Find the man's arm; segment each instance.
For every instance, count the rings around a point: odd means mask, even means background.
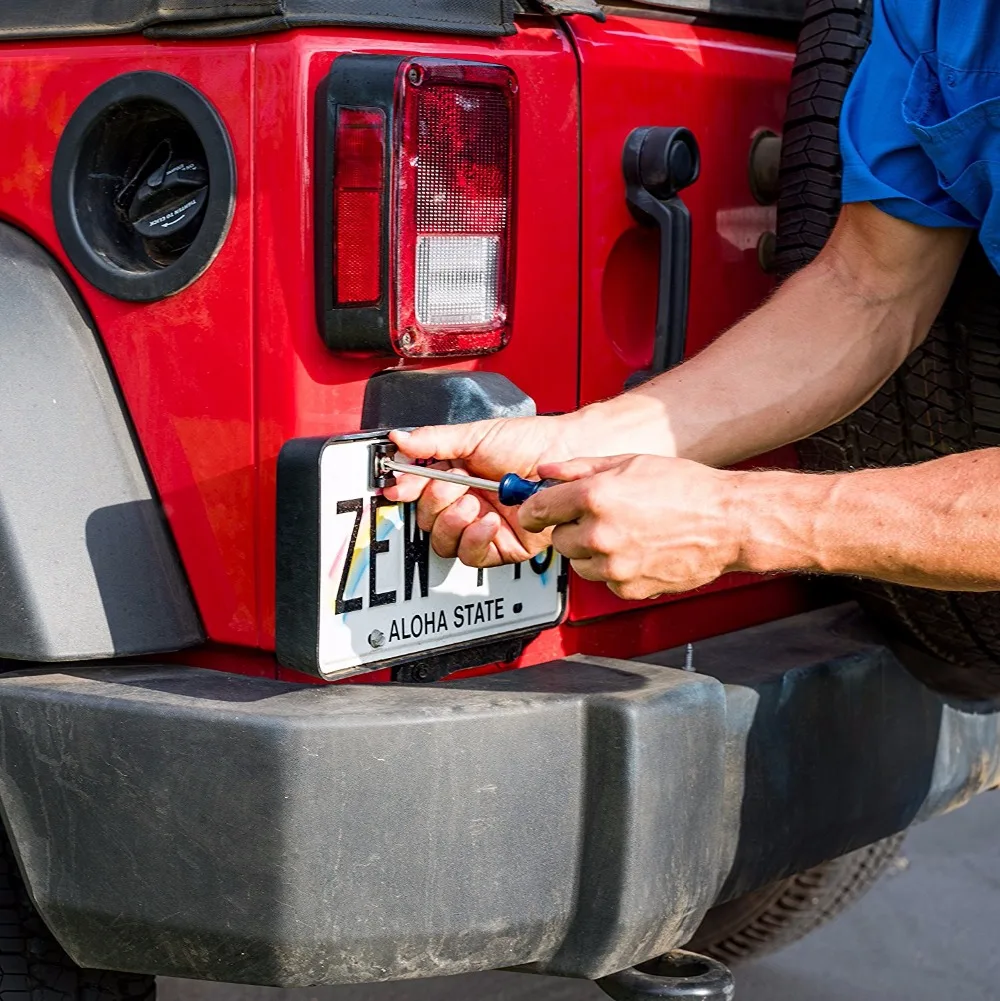
[[[725,465],[808,435],[850,413],[873,394],[925,335],[945,298],[969,237],[968,229],[929,229],[888,216],[869,204],[846,205],[827,245],[816,260],[783,284],[770,301],[729,330],[697,357],[629,393],[564,416],[487,421],[464,425],[421,428],[407,436],[393,435],[403,452],[413,458],[454,460],[474,474],[495,478],[508,471],[534,477],[541,462],[583,456],[613,456],[624,452],[688,458],[711,465]],[[531,533],[488,499],[450,485],[405,476],[388,496],[401,501],[420,499],[418,519],[437,553],[476,565],[522,560],[548,545],[549,533]]]
[[[771,472],[749,473],[735,486],[734,503],[741,534],[739,561],[744,569],[765,572],[787,569],[853,575],[934,589],[971,591],[1000,590],[1000,449],[993,448],[950,456],[913,466],[824,475]]]
[[[1000,590],[1000,518],[996,509],[1000,488],[1000,448],[945,457],[915,466],[831,474],[768,471],[723,471],[686,460],[639,455],[543,464],[540,474],[568,481],[534,495],[519,511],[523,527],[533,533],[554,526],[552,541],[582,577],[606,582],[620,596],[633,599],[697,588],[730,571],[806,571],[860,576],[943,590]]]
[[[948,292],[970,234],[966,229],[930,229],[899,220],[865,203],[845,206],[828,243],[815,261],[788,280],[767,303],[741,321],[691,361],[631,392],[578,412],[576,435],[609,442],[609,454],[625,451],[686,457],[712,465],[726,465],[812,434],[852,412],[873,394],[926,335]]]

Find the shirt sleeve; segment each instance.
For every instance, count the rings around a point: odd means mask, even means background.
[[[842,107],[839,134],[843,164],[842,203],[871,202],[885,213],[926,227],[976,226],[975,220],[941,188],[934,165],[903,118],[903,102],[920,49],[908,33],[906,20],[920,21],[925,3],[921,0],[905,0],[897,7],[890,6],[893,0],[874,0],[872,39],[851,83]]]

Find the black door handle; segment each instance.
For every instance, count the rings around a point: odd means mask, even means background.
[[[641,225],[658,226],[660,235],[660,256],[656,321],[651,368],[634,373],[626,382],[626,388],[631,388],[676,365],[684,358],[690,282],[691,224],[689,211],[677,194],[697,179],[700,168],[699,148],[692,132],[682,127],[644,127],[633,130],[627,138],[623,152],[623,171],[626,183],[626,201],[633,216]]]

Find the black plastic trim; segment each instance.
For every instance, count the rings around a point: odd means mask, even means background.
[[[0,678],[0,805],[34,902],[71,957],[83,966],[284,987],[381,980],[509,967],[595,979],[647,961],[686,942],[710,905],[895,833],[1000,783],[1000,710],[979,704],[949,704],[913,679],[854,605],[818,611],[694,644],[694,673],[681,670],[683,648],[630,662],[586,657],[440,685],[297,685],[175,666],[28,672]]]
[[[395,131],[395,80],[405,57],[345,53],[334,60],[328,74],[316,91],[316,178],[314,187],[316,288],[319,328],[327,346],[334,350],[392,352],[389,327],[391,310],[389,301],[392,239],[390,220],[391,193],[395,175],[392,160]],[[379,109],[386,117],[386,134],[381,212],[382,223],[381,288],[378,304],[370,306],[336,306],[334,258],[333,185],[337,116],[340,107]]]
[[[179,557],[92,320],[62,267],[28,235],[0,222],[0,526],[0,657],[32,662],[75,660],[167,652],[193,645],[204,639],[199,618]]]
[[[316,486],[321,455],[327,439],[322,437],[291,439],[281,450],[277,466],[276,547],[276,655],[280,663],[299,669],[315,671],[318,662],[319,566],[319,545],[313,543],[320,525],[319,492]]]
[[[172,666],[0,677],[0,802],[36,907],[70,956],[81,965],[233,982],[301,986],[446,974],[587,954],[583,975],[600,975],[637,962],[695,928],[712,887],[714,846],[704,835],[721,821],[725,703],[719,682],[628,662],[574,661],[447,685],[397,686],[304,686]],[[696,896],[676,874],[680,859],[702,882]]]
[[[155,301],[173,295],[190,285],[209,267],[225,241],[234,210],[236,187],[236,166],[229,135],[217,111],[200,92],[180,78],[160,72],[142,71],[117,76],[93,91],[75,111],[61,137],[54,162],[52,176],[53,213],[58,234],[71,263],[95,288],[122,300],[140,302]],[[80,159],[89,135],[108,113],[138,101],[151,101],[174,110],[191,125],[203,148],[209,173],[210,192],[201,227],[189,248],[175,261],[160,270],[128,270],[96,252],[82,226],[77,205],[81,170]]]
[[[361,423],[363,429],[387,429],[470,422],[489,419],[533,416],[537,413],[534,401],[502,374],[484,371],[429,370],[423,369],[390,369],[374,374],[366,384]]]
[[[626,184],[626,202],[634,218],[642,225],[657,227],[660,236],[657,304],[651,367],[633,374],[626,383],[627,387],[637,385],[679,364],[685,355],[690,287],[691,248],[691,221],[689,212],[678,193],[698,179],[700,171],[700,156],[697,142],[692,132],[684,127],[641,127],[633,130],[627,138],[623,151],[622,165]]]

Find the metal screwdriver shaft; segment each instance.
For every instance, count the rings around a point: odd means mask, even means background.
[[[538,481],[528,480],[513,473],[508,473],[500,481],[495,481],[451,471],[405,463],[383,456],[378,460],[383,470],[421,476],[468,487],[496,492],[500,503],[507,506],[515,506],[522,503],[541,489],[556,484],[557,480],[544,480]]]
[[[455,472],[416,465],[382,457],[380,461],[383,469],[401,473],[415,475],[474,488],[488,490],[495,492],[499,491],[499,482]]]

